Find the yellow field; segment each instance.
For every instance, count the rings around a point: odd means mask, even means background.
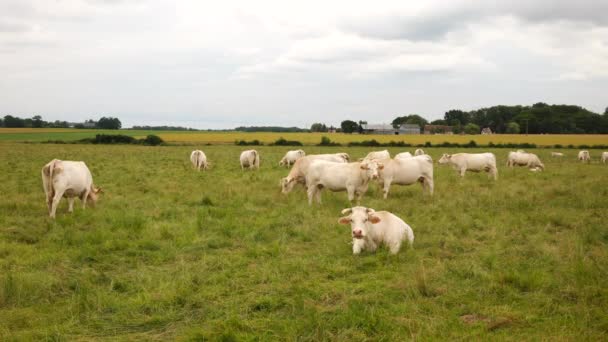
[[[271,143],[281,137],[290,140],[297,140],[307,145],[319,143],[322,136],[328,136],[332,141],[344,144],[349,142],[375,139],[382,143],[392,141],[403,141],[410,144],[423,144],[428,141],[434,144],[445,142],[456,143],[466,143],[473,140],[478,144],[483,145],[490,143],[533,143],[539,146],[545,146],[558,144],[567,145],[608,145],[608,135],[559,135],[555,134],[537,135],[413,135],[372,135],[316,133],[283,133],[261,132],[252,133],[238,132],[202,132],[180,131],[147,131],[125,130],[118,131],[100,130],[59,129],[5,128],[0,128],[0,140],[12,141],[72,140],[96,134],[124,134],[138,137],[144,137],[148,134],[156,134],[167,142],[188,143],[232,144],[236,140],[252,140],[256,139],[266,144]]]

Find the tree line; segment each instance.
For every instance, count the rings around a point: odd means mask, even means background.
[[[443,119],[429,121],[420,115],[416,114],[398,116],[390,123],[394,129],[403,124],[414,124],[419,126],[422,133],[426,125],[435,125],[431,133],[445,133],[445,126],[449,126],[453,133],[479,134],[483,128],[488,128],[494,133],[516,134],[520,133],[539,134],[608,134],[608,107],[602,115],[590,111],[582,107],[573,105],[550,105],[540,102],[530,106],[510,106],[500,105],[469,111],[455,109],[445,112]],[[365,121],[344,120],[337,131],[347,133],[362,132]],[[320,123],[316,123],[311,127],[311,131],[328,132],[327,126]]]
[[[11,128],[67,128],[71,127],[78,128],[117,129],[122,127],[121,121],[117,118],[111,117],[103,117],[96,121],[91,119],[87,120],[83,123],[70,123],[66,121],[62,121],[58,120],[54,121],[44,121],[40,115],[36,115],[30,118],[22,118],[10,115],[6,115],[2,118],[0,118],[0,127]]]

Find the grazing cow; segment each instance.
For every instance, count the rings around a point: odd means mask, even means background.
[[[606,163],[606,162],[608,159],[608,152],[602,152],[601,157],[601,159],[602,163]]]
[[[382,151],[376,151],[368,153],[368,155],[362,160],[381,159],[390,159],[390,154],[387,149]]]
[[[590,163],[590,159],[591,160],[589,152],[586,150],[580,150],[578,154],[578,160],[584,162]]]
[[[50,218],[55,218],[57,207],[62,197],[67,197],[69,205],[68,211],[73,212],[74,197],[78,197],[82,202],[83,210],[88,200],[94,206],[98,199],[97,195],[101,192],[101,188],[96,188],[93,184],[93,180],[90,171],[84,162],[80,161],[63,161],[54,159],[44,166],[41,172],[43,185],[46,196],[46,202]]]
[[[202,169],[207,171],[208,167],[207,158],[204,152],[200,150],[193,150],[190,156],[190,159],[194,167],[199,171]]]
[[[411,158],[414,156],[409,152],[401,152],[403,153],[399,153],[393,158],[398,159],[402,159]]]
[[[281,166],[287,166],[288,168],[300,158],[305,156],[305,152],[304,151],[300,149],[301,150],[296,150],[288,151],[278,164]]]
[[[416,156],[423,155],[426,153],[421,149],[416,149],[414,155]]]
[[[336,154],[330,154],[308,155],[297,160],[294,164],[287,177],[281,179],[280,184],[282,188],[282,193],[287,194],[292,191],[293,188],[297,183],[305,185],[306,181],[305,177],[308,171],[309,166],[313,160],[323,160],[338,163],[346,163],[347,161],[342,153],[338,153]]]
[[[563,153],[559,152],[551,152],[551,156],[554,157],[563,157],[564,155]]]
[[[425,189],[432,196],[434,187],[433,174],[433,162],[429,155],[422,155],[414,157],[397,159],[379,160],[385,167],[379,171],[379,183],[383,190],[384,199],[387,199],[391,184],[405,185],[409,185],[420,182],[424,191]]]
[[[544,171],[544,164],[540,160],[536,154],[524,152],[521,150],[514,152],[509,152],[507,160],[507,166],[512,168],[514,166],[524,166],[530,169],[535,168],[539,168]]]
[[[240,157],[240,161],[241,169],[244,170],[244,168],[253,169],[259,169],[259,165],[260,161],[259,153],[255,150],[246,150],[241,153]]]
[[[496,159],[493,153],[479,153],[475,154],[463,153],[451,154],[444,154],[437,163],[442,164],[450,164],[458,171],[461,177],[464,177],[466,171],[478,172],[483,171],[487,172],[497,180],[498,174],[496,163]]]
[[[363,250],[374,252],[379,245],[383,244],[388,247],[391,254],[395,254],[399,252],[403,241],[407,241],[411,247],[414,241],[414,234],[410,226],[397,216],[387,211],[374,211],[374,209],[357,206],[358,207],[348,208],[341,211],[342,215],[347,215],[339,219],[339,224],[351,225],[351,232],[353,240],[353,254],[358,254]]]
[[[320,160],[314,160],[309,167],[306,177],[307,190],[309,205],[312,205],[313,197],[316,198],[317,202],[321,204],[321,193],[322,189],[326,188],[332,191],[347,191],[349,201],[353,201],[356,198],[358,202],[366,191],[370,180],[378,178],[378,170],[383,168],[383,165],[375,160],[369,160],[361,162],[347,163],[337,163]]]

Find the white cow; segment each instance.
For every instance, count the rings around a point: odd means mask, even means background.
[[[589,152],[586,150],[580,150],[578,154],[578,160],[584,162],[590,163],[591,160]]]
[[[350,161],[350,157],[348,153],[336,153],[334,154],[340,157],[345,161],[343,162],[348,162]]]
[[[199,171],[202,169],[207,171],[208,167],[207,158],[204,152],[200,150],[193,150],[190,156],[190,159],[194,167]]]
[[[83,210],[88,200],[94,206],[98,199],[97,195],[101,192],[101,188],[96,188],[93,184],[93,180],[90,171],[84,162],[80,161],[63,161],[54,159],[44,166],[41,172],[43,185],[46,197],[48,211],[51,218],[55,218],[56,210],[59,203],[62,197],[67,197],[69,205],[68,212],[73,212],[74,197],[78,197],[82,202]]]
[[[379,160],[385,167],[379,171],[379,183],[383,190],[383,195],[386,200],[391,184],[405,185],[409,185],[420,182],[424,191],[425,189],[432,196],[434,187],[433,172],[433,162],[429,155],[422,155],[414,157],[398,159]]]
[[[369,160],[361,162],[347,163],[337,163],[320,160],[315,160],[310,164],[306,178],[307,190],[309,205],[312,205],[313,197],[316,198],[317,202],[321,204],[321,193],[322,189],[326,188],[332,191],[347,191],[349,202],[356,198],[358,202],[366,191],[370,180],[378,178],[378,170],[383,168],[383,165],[375,160]]]
[[[368,153],[368,155],[362,160],[381,159],[390,159],[390,154],[387,149],[382,151],[375,151]]]
[[[297,184],[301,184],[306,185],[306,181],[305,177],[308,171],[308,169],[313,160],[323,160],[338,163],[346,163],[347,161],[342,153],[335,154],[330,154],[308,155],[297,160],[294,164],[287,177],[281,179],[280,184],[282,188],[282,193],[287,194],[292,191],[293,187]]]
[[[259,153],[255,150],[246,150],[241,153],[240,157],[240,161],[241,169],[244,170],[244,168],[253,169],[259,169],[260,160]]]
[[[399,153],[393,158],[398,159],[404,159],[411,158],[414,156],[409,152],[401,152],[403,153]]]
[[[403,241],[407,241],[411,247],[414,241],[414,234],[410,226],[397,216],[387,211],[374,211],[374,209],[362,207],[359,206],[342,210],[342,215],[347,215],[339,219],[339,224],[351,225],[351,232],[353,240],[353,254],[358,254],[363,250],[374,252],[379,245],[383,244],[388,247],[391,254],[395,254],[399,252]]]
[[[544,165],[536,154],[525,152],[519,150],[515,152],[509,152],[507,160],[507,166],[511,167],[516,166],[524,166],[530,169],[535,168],[539,168],[544,171]]]
[[[461,177],[464,177],[466,171],[478,172],[483,171],[488,172],[496,181],[498,177],[498,173],[496,165],[496,159],[493,153],[478,153],[474,154],[464,153],[451,154],[444,154],[437,163],[442,164],[450,164],[458,171]]]
[[[414,155],[416,156],[423,155],[426,153],[421,149],[416,149]]]
[[[608,152],[602,152],[601,157],[601,159],[602,163],[606,163],[606,162],[608,159]]]
[[[305,152],[304,151],[300,149],[301,150],[296,150],[288,151],[278,164],[281,166],[287,166],[288,168],[300,158],[305,156]]]
[[[551,152],[551,156],[554,157],[563,157],[564,155],[563,153],[559,152]]]

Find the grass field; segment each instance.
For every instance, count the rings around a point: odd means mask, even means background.
[[[266,144],[271,143],[282,137],[288,140],[297,140],[306,145],[318,144],[323,136],[327,136],[333,141],[343,144],[353,141],[358,141],[374,139],[382,143],[393,141],[404,141],[413,145],[422,144],[428,141],[435,145],[445,142],[465,144],[474,139],[478,145],[486,145],[492,142],[496,144],[501,143],[532,143],[542,146],[561,144],[565,146],[571,144],[576,146],[581,145],[608,145],[608,135],[506,135],[402,135],[398,136],[390,135],[370,135],[315,133],[281,133],[261,132],[257,133],[233,132],[204,132],[172,131],[110,130],[53,129],[36,129],[26,128],[20,129],[10,128],[0,128],[0,141],[37,141],[58,140],[71,141],[91,137],[97,134],[121,134],[133,136],[140,138],[150,134],[156,134],[169,143],[232,144],[237,140],[252,140],[256,139]]]
[[[593,164],[577,164],[573,150],[565,150],[565,160],[550,160],[549,150],[535,150],[546,164],[546,172],[504,168],[507,149],[493,150],[499,161],[499,178],[496,183],[483,174],[469,174],[462,180],[451,169],[435,164],[435,196],[423,197],[420,186],[393,187],[387,201],[374,184],[364,197],[362,205],[395,213],[411,225],[417,238],[413,247],[391,257],[384,248],[375,253],[352,256],[349,227],[338,225],[340,210],[348,206],[345,193],[323,193],[324,205],[308,207],[301,187],[287,196],[280,194],[279,179],[289,172],[276,164],[288,148],[259,147],[262,163],[259,172],[241,172],[237,159],[242,148],[234,146],[201,146],[213,165],[209,172],[193,172],[188,159],[192,146],[159,147],[0,143],[0,150],[0,272],[0,340],[334,340],[345,341],[378,340],[606,340],[608,336],[608,213],[608,189],[605,185],[608,166],[599,164],[597,153],[592,152]],[[106,190],[97,207],[67,214],[67,203],[62,200],[56,221],[47,217],[39,169],[52,158],[87,161],[97,184]],[[347,151],[355,158],[364,156],[370,149],[305,147],[307,153]],[[427,149],[435,160],[447,149]]]

